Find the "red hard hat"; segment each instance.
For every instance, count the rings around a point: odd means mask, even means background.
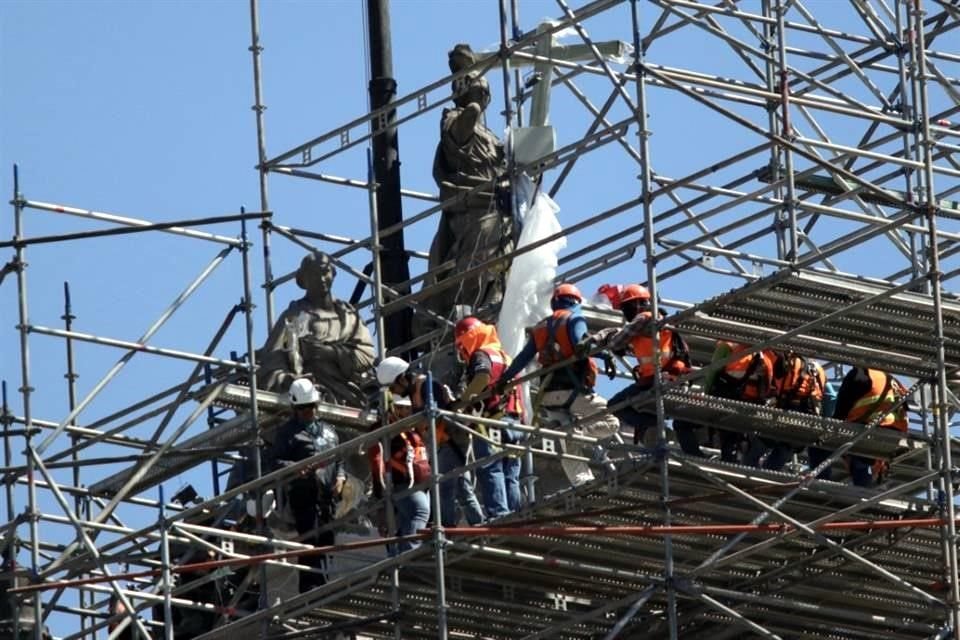
[[[618,310],[620,309],[621,299],[623,289],[622,285],[605,284],[598,288],[598,293],[606,297],[609,301],[613,309]]]
[[[456,325],[454,331],[454,336],[455,340],[458,339],[473,329],[484,324],[477,317],[470,316],[460,320]]]
[[[651,298],[649,290],[644,286],[637,284],[631,284],[626,286],[625,286],[620,296],[620,303],[622,304],[629,301],[636,300],[644,301],[648,302]]]
[[[556,287],[553,294],[553,298],[556,299],[560,297],[571,297],[576,299],[578,303],[582,302],[582,295],[576,286],[569,283],[563,283]]]

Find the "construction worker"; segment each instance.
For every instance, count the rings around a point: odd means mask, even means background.
[[[552,314],[532,328],[530,338],[522,350],[503,374],[498,385],[500,390],[536,357],[541,366],[550,367],[566,361],[570,361],[545,374],[536,404],[549,411],[556,411],[569,417],[571,423],[576,422],[575,430],[598,439],[610,437],[619,431],[619,422],[615,416],[606,413],[607,402],[594,391],[598,366],[588,357],[578,355],[590,347],[587,323],[580,311],[582,296],[573,284],[565,283],[555,288],[551,301]],[[587,464],[563,458],[562,463],[569,479],[576,486],[594,478]]]
[[[393,498],[396,526],[395,536],[411,535],[426,527],[430,516],[430,503],[427,489],[406,492],[416,484],[422,483],[429,479],[431,471],[424,438],[420,429],[412,428],[393,436],[389,444],[390,452],[388,457],[384,455],[382,444],[378,442],[368,449],[374,496],[381,499],[383,495],[388,471],[394,493]],[[412,415],[412,404],[409,397],[391,394],[391,404],[384,413],[387,424],[401,420]],[[390,548],[391,554],[400,553],[420,546],[420,540],[408,540],[399,542]],[[406,491],[405,495],[395,495]]]
[[[336,502],[340,499],[346,478],[342,459],[326,460],[315,467],[301,469],[297,476],[290,481],[285,490],[297,531],[306,543],[320,547],[334,545],[334,530],[313,533],[318,527],[322,527],[333,520]],[[269,456],[277,467],[286,467],[339,445],[339,436],[332,425],[316,420],[316,406],[321,396],[311,381],[305,378],[293,380],[289,390],[289,398],[293,413],[290,419],[276,431]],[[324,574],[325,558],[320,555],[310,555],[301,559],[301,563],[315,568],[316,572],[300,572],[300,591],[304,592],[327,582]]]
[[[734,359],[719,369],[711,369],[705,377],[705,390],[707,394],[755,404],[764,404],[773,392],[773,384],[775,355],[771,350],[766,349]],[[719,435],[720,440],[721,460],[727,462],[739,462],[749,438],[738,432],[720,430]],[[718,341],[711,362],[719,362],[748,349],[747,345],[725,341]]]
[[[659,368],[667,380],[685,374],[690,370],[689,349],[680,334],[668,327],[662,327],[659,332],[659,348],[655,351],[649,322],[652,318],[651,295],[648,289],[638,284],[629,284],[622,288],[619,297],[619,307],[628,325],[610,339],[608,346],[616,352],[628,345],[639,363],[633,368],[634,382],[613,396],[607,404],[615,407],[652,389],[655,379],[656,365],[656,351],[659,351]],[[641,444],[646,429],[656,425],[656,414],[652,407],[641,410],[629,404],[613,411],[622,426],[633,426],[633,444]]]
[[[879,417],[878,427],[904,432],[908,430],[907,403],[902,401],[897,408],[893,408],[907,393],[906,388],[890,374],[876,369],[861,367],[852,367],[845,376],[838,392],[833,418],[849,422],[868,424]],[[885,462],[861,456],[849,454],[845,458],[853,485],[864,487],[872,487],[884,472]],[[810,466],[814,469],[831,455],[829,451],[811,447],[808,451]],[[831,470],[829,466],[817,476],[822,479],[831,479]]]
[[[833,392],[828,384],[824,370],[821,366],[792,351],[775,352],[773,371],[773,401],[776,407],[785,410],[814,415],[822,415],[823,399]],[[790,444],[766,438],[755,438],[752,443],[751,449],[747,455],[747,463],[757,467],[761,457],[766,454],[762,467],[772,470],[781,470],[792,455],[794,449]]]
[[[426,409],[426,375],[416,374],[409,370],[409,363],[402,358],[391,356],[384,359],[376,368],[378,382],[393,393],[410,399],[412,412],[417,413]],[[483,514],[474,492],[470,473],[466,472],[440,482],[441,522],[445,527],[458,525],[456,510],[458,500],[469,525],[476,525],[483,522]],[[438,461],[437,473],[443,475],[466,464],[465,452],[469,442],[466,435],[459,430],[449,430],[443,420],[437,419],[436,426]],[[447,386],[434,379],[431,389],[434,401],[439,409],[450,410],[454,401],[453,394]],[[428,423],[425,419],[420,426],[425,432]]]
[[[503,351],[495,326],[485,323],[474,317],[467,317],[457,323],[454,332],[457,355],[466,365],[466,387],[456,407],[469,409],[484,417],[523,422],[523,409],[519,387],[513,387],[501,395],[492,392],[512,359]],[[479,468],[477,474],[487,518],[501,517],[520,509],[520,481],[521,459],[514,455],[505,455]],[[483,438],[474,438],[473,445],[477,459],[497,454],[496,448]],[[506,428],[500,430],[501,443],[514,444],[522,438],[520,432]],[[486,436],[490,431],[483,425],[474,425],[475,430]],[[478,399],[485,392],[487,397]]]

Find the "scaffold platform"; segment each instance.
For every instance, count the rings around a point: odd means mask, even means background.
[[[701,533],[671,535],[680,599],[684,608],[683,637],[722,637],[729,624],[699,596],[736,598],[753,619],[783,631],[805,618],[808,638],[831,638],[834,627],[843,627],[849,637],[927,638],[937,630],[936,621],[943,615],[941,551],[938,530],[918,527],[839,529],[814,536],[796,532],[747,535],[727,552],[733,560],[706,567],[713,553],[729,539],[720,525],[749,523],[757,507],[719,489],[711,492],[704,476],[715,475],[772,504],[796,486],[795,478],[785,474],[679,457],[671,465],[672,486],[668,502],[674,526],[703,526]],[[451,637],[592,639],[609,632],[619,619],[615,612],[643,598],[650,606],[623,628],[624,637],[665,637],[664,595],[660,573],[665,551],[662,534],[605,535],[601,529],[580,535],[560,533],[568,527],[636,527],[661,525],[664,508],[657,465],[649,460],[622,461],[617,471],[573,491],[555,494],[533,508],[490,524],[481,535],[462,539],[454,532],[447,548],[447,616]],[[363,636],[389,638],[398,624],[404,638],[436,638],[436,607],[431,548],[426,546],[395,559],[389,559],[201,637],[205,640],[243,636],[262,619],[291,620],[318,633],[341,628]],[[785,513],[804,522],[854,521],[858,523],[924,520],[939,511],[935,501],[906,495],[877,501],[871,492],[831,482],[814,481],[783,508]],[[890,572],[887,576],[840,555],[839,548],[853,550]],[[403,561],[398,596],[390,590],[390,572]],[[892,580],[904,581],[930,596],[905,593]]]

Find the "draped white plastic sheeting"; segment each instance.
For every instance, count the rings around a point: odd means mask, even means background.
[[[526,341],[525,329],[535,324],[551,313],[550,304],[558,263],[558,254],[566,245],[566,238],[557,238],[513,259],[508,275],[497,328],[504,351],[514,357],[522,349]],[[562,228],[557,216],[561,208],[546,194],[535,190],[534,184],[526,176],[516,182],[519,217],[522,221],[523,226],[517,247],[521,248],[560,232]],[[528,411],[531,406],[528,385],[523,386],[523,399]]]

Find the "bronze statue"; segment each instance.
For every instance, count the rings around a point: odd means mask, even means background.
[[[311,376],[324,401],[358,407],[366,406],[366,398],[361,389],[363,376],[368,374],[374,364],[374,350],[370,334],[356,310],[350,305],[333,297],[331,286],[337,271],[327,254],[311,253],[304,257],[296,274],[296,284],[307,292],[304,297],[293,301],[277,320],[264,345],[258,352],[258,361],[261,365],[258,387],[283,393],[296,377]]]
[[[438,185],[441,200],[447,200],[458,195],[464,196],[443,208],[437,232],[431,246],[429,258],[429,270],[451,263],[423,282],[425,287],[510,251],[513,247],[511,214],[497,205],[497,188],[506,171],[506,165],[503,145],[494,133],[485,126],[483,115],[491,99],[488,81],[476,72],[471,72],[453,81],[453,100],[456,108],[443,110],[440,141],[434,157],[433,176]],[[470,305],[474,310],[502,299],[505,264],[498,268],[485,270],[466,279],[461,283],[430,296],[425,302],[427,308],[447,318],[455,304]],[[451,71],[460,71],[475,63],[475,55],[468,45],[459,44],[448,54]]]

